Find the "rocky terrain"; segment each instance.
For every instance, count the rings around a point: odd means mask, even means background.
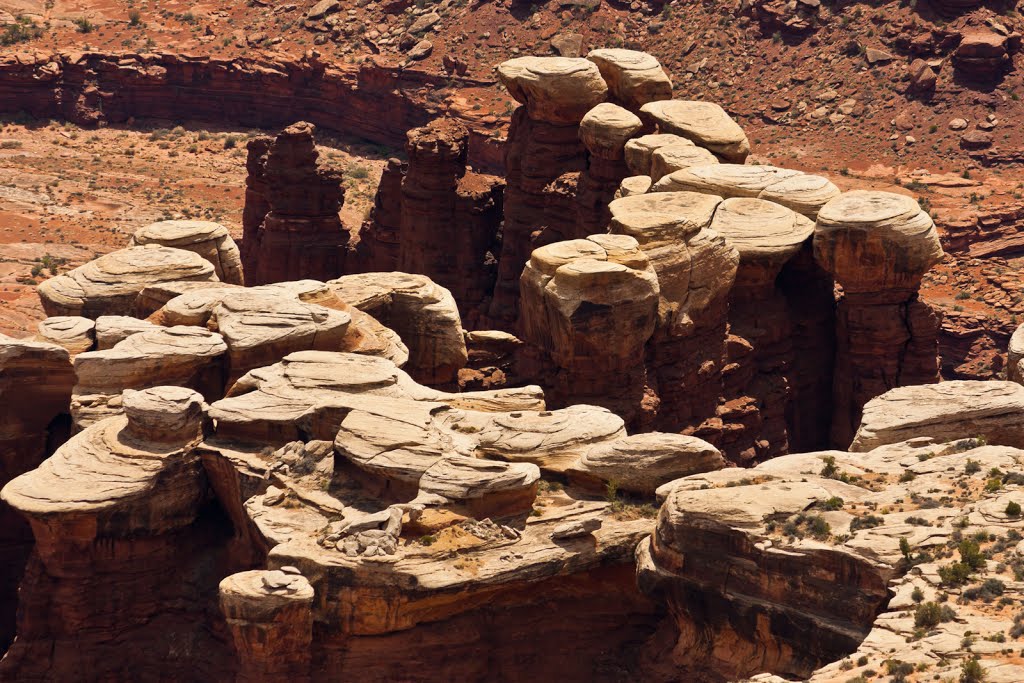
[[[1020,136],[1017,131],[1021,19],[1012,5],[778,2],[709,3],[323,2],[301,5],[0,4],[0,369],[0,681],[305,680],[991,681],[1024,680],[1022,509],[1024,327],[1019,327]]]

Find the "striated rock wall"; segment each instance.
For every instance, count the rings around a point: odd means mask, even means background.
[[[424,88],[438,88],[454,82],[467,87],[494,84],[453,76],[434,75],[412,69],[397,69],[371,60],[357,66],[326,65],[311,53],[297,60],[271,56],[225,59],[164,53],[39,52],[6,54],[0,57],[0,110],[10,114],[22,110],[39,117],[58,117],[84,125],[124,122],[130,118],[192,119],[274,129],[302,119],[331,130],[355,135],[397,148],[404,144],[406,132],[433,119],[439,112],[410,95]],[[469,159],[479,169],[500,169],[502,150],[486,130],[471,128]]]

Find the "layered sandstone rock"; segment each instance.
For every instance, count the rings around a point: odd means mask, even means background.
[[[498,65],[498,77],[513,97],[522,104],[513,115],[507,138],[505,158],[506,189],[501,251],[494,294],[488,318],[505,327],[511,327],[518,316],[519,278],[537,239],[543,244],[583,236],[576,233],[576,215],[575,190],[563,193],[556,182],[567,174],[577,174],[586,168],[586,150],[579,138],[579,124],[588,111],[606,99],[608,88],[596,64],[583,58],[543,57],[521,57]]]
[[[348,244],[348,233],[341,224],[338,213],[344,201],[341,171],[321,163],[314,141],[315,126],[301,121],[284,129],[269,147],[262,168],[256,174],[266,186],[265,200],[270,207],[254,235],[245,237],[245,270],[247,284],[255,285],[307,278],[327,280],[338,276],[343,270]],[[254,160],[257,164],[263,159],[261,155]]]
[[[426,126],[409,132],[406,150],[409,159],[407,171],[401,185],[401,214],[397,270],[424,275],[451,292],[464,315],[471,313],[474,320],[479,314],[478,306],[489,295],[493,285],[493,274],[487,264],[488,254],[494,249],[502,212],[503,181],[466,170],[466,159],[469,136],[466,128],[449,119],[437,119]]]
[[[315,593],[308,580],[294,567],[286,567],[279,570],[256,570],[238,573],[225,578],[219,585],[220,606],[228,625],[239,664],[239,670],[235,680],[240,682],[282,680],[304,683],[310,680],[312,655],[313,617],[312,602]]]
[[[124,249],[110,253],[40,284],[38,291],[44,310],[51,316],[78,316],[93,318],[103,315],[130,315],[133,311],[137,296],[146,286],[158,283],[182,281],[217,281],[214,265],[194,252],[157,245],[149,245]]]
[[[657,127],[659,132],[678,135],[712,151],[724,161],[735,163],[743,163],[750,151],[747,137],[743,131],[718,104],[702,101],[667,100],[651,102],[640,108],[640,115],[644,120]]]
[[[195,252],[213,264],[218,279],[229,284],[243,284],[242,266],[239,249],[224,226],[214,222],[193,220],[168,220],[151,224],[140,229],[131,238],[129,246],[143,246],[149,244],[156,244]]]
[[[838,303],[836,368],[832,434],[834,444],[849,445],[864,403],[894,387],[938,382],[937,343],[939,316],[930,306],[918,299],[918,290],[923,274],[943,257],[933,221],[912,198],[885,192],[853,191],[832,200],[819,211],[814,237],[815,259],[833,275],[844,291]]]
[[[523,340],[537,351],[535,374],[542,376],[549,402],[558,407],[581,402],[606,406],[631,424],[642,422],[643,402],[647,379],[642,357],[657,320],[659,285],[655,270],[634,238],[622,235],[593,235],[587,239],[560,242],[535,250],[522,274],[522,314],[520,322]]]
[[[717,158],[707,149],[692,144],[688,145],[671,145],[658,148],[652,154],[650,174],[652,182],[656,183],[666,176],[676,172],[698,166],[704,166],[718,163]]]
[[[690,192],[659,192],[620,198],[611,203],[611,232],[635,238],[657,274],[659,283],[658,321],[646,352],[648,383],[655,397],[656,427],[665,431],[695,429],[704,421],[715,417],[719,400],[723,393],[721,373],[725,355],[727,301],[736,273],[739,257],[735,248],[711,228],[711,221],[722,198]]]
[[[41,342],[56,344],[66,349],[71,355],[91,350],[96,343],[95,321],[78,316],[58,316],[49,318],[39,323],[36,339]]]
[[[636,115],[621,107],[610,103],[601,103],[589,111],[580,122],[580,137],[589,152],[589,161],[586,169],[580,176],[576,193],[579,214],[577,221],[579,234],[586,235],[605,231],[610,215],[607,207],[623,180],[629,173],[624,160],[624,146],[629,139],[642,128],[642,123]]]
[[[228,349],[221,335],[199,327],[178,326],[135,333],[109,349],[81,353],[74,357],[75,385],[70,406],[74,430],[80,430],[123,411],[122,391],[144,389],[163,385],[187,387],[197,391],[208,400],[215,400],[223,394],[225,380],[223,357]]]
[[[729,316],[731,332],[751,343],[750,361],[755,371],[738,392],[755,399],[758,415],[745,418],[756,424],[758,429],[736,434],[727,450],[731,453],[742,454],[747,458],[763,458],[782,454],[789,450],[787,417],[792,414],[793,383],[790,378],[793,362],[792,331],[786,299],[775,283],[782,269],[812,236],[815,226],[809,219],[778,204],[759,199],[729,198],[718,206],[711,227],[738,250],[740,259],[735,282],[729,296]]]
[[[247,143],[245,198],[243,210],[243,235],[240,253],[243,266],[251,264],[254,258],[253,251],[257,242],[257,234],[265,217],[270,210],[270,204],[268,198],[269,190],[265,174],[266,161],[267,154],[274,140],[271,136],[260,136],[252,137]]]
[[[57,344],[13,339],[0,335],[0,486],[7,484],[10,480],[38,466],[68,435],[67,417],[74,377],[68,351]],[[4,502],[0,502],[0,650],[5,650],[13,637],[18,587],[32,544],[32,534],[26,523]]]
[[[758,197],[762,191],[777,181],[802,175],[799,171],[763,165],[733,164],[715,164],[692,167],[672,173],[655,185],[653,191],[691,191],[720,196],[724,198],[741,197]]]
[[[676,135],[664,133],[658,134],[647,134],[630,140],[626,143],[624,151],[626,163],[632,174],[642,176],[650,176],[654,152],[663,147],[687,147],[696,146],[689,139]]]
[[[121,341],[139,332],[146,332],[160,327],[152,322],[128,316],[99,316],[95,322],[95,350],[104,350],[112,348]]]
[[[602,77],[608,86],[608,94],[611,102],[618,104],[635,113],[644,105],[650,102],[670,99],[672,90],[671,80],[658,61],[652,55],[638,51],[615,48],[594,49],[587,54],[587,59],[597,64]]]
[[[953,63],[957,70],[976,77],[993,78],[1001,76],[1012,63],[1011,56],[1014,51],[1020,48],[1021,39],[1019,34],[1010,34],[1004,30],[1000,32],[985,26],[972,28],[964,32],[953,56]]]
[[[194,677],[203,680],[225,680],[232,668],[227,650],[210,629],[206,609],[216,598],[217,572],[231,565],[220,549],[226,531],[216,518],[202,515],[207,492],[202,466],[195,448],[203,437],[203,403],[201,395],[181,387],[163,387],[124,393],[124,415],[104,420],[73,437],[42,465],[6,484],[0,496],[31,523],[36,545],[23,582],[17,642],[0,663],[0,675],[6,680],[75,680],[85,672],[96,678]]]
[[[443,385],[453,383],[459,369],[465,366],[468,357],[458,307],[450,292],[424,276],[401,273],[370,273],[342,277],[327,283],[339,298],[376,319],[383,325],[397,333],[408,350],[409,358],[406,369],[417,381],[432,385]]]

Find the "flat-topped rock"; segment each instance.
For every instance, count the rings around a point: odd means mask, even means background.
[[[257,292],[238,292],[223,298],[213,307],[209,325],[222,335],[228,347],[229,383],[254,368],[272,364],[293,351],[316,350],[333,351],[341,348],[352,317],[346,313],[284,297]]]
[[[650,172],[651,179],[655,184],[668,174],[698,166],[703,166],[719,163],[715,155],[705,148],[690,144],[691,145],[672,145],[659,147],[653,151]]]
[[[763,190],[781,180],[800,175],[799,171],[762,165],[726,164],[713,164],[687,168],[670,174],[660,179],[651,190],[657,192],[691,191],[720,196],[724,198],[741,197],[758,197]]]
[[[95,331],[96,323],[92,320],[78,316],[58,316],[45,319],[39,323],[36,337],[38,341],[56,344],[68,350],[70,354],[75,354],[90,350],[96,344]]]
[[[822,206],[840,195],[840,189],[829,180],[822,176],[810,174],[798,174],[780,178],[763,189],[756,197],[783,205],[815,221]]]
[[[234,284],[243,284],[242,267],[239,249],[230,235],[226,227],[218,223],[195,220],[167,220],[151,224],[139,229],[132,237],[129,246],[143,246],[149,244],[156,244],[195,252],[210,262],[214,267],[218,280]]]
[[[653,153],[658,149],[662,147],[695,146],[693,142],[684,137],[666,133],[644,135],[630,140],[625,145],[624,151],[626,164],[631,173],[642,176],[650,176]]]
[[[120,342],[136,333],[153,330],[161,326],[148,321],[128,316],[99,316],[95,322],[96,350],[104,350],[112,348]]]
[[[606,102],[597,105],[586,114],[580,123],[580,138],[591,154],[609,159],[621,159],[624,154],[623,148],[627,141],[642,128],[642,122],[636,115],[620,106]]]
[[[586,58],[598,65],[602,77],[608,86],[609,99],[633,111],[650,102],[670,99],[672,92],[671,80],[656,58],[646,52],[615,48],[591,49]]]
[[[723,201],[718,207],[711,225],[712,229],[725,237],[739,252],[741,265],[737,275],[737,285],[772,283],[785,263],[797,253],[814,232],[814,224],[806,217],[778,204],[759,199],[743,198],[731,198]],[[745,282],[753,276],[755,282]]]
[[[710,226],[712,218],[721,198],[705,194],[690,192],[660,192],[626,197],[614,200],[609,207],[612,214],[611,231],[635,237],[643,248],[654,240],[680,239]]]
[[[726,162],[743,163],[750,151],[747,136],[736,122],[717,104],[711,102],[697,101],[666,100],[644,104],[640,111],[641,118],[650,121],[657,126],[659,132],[675,134],[689,139],[698,145],[709,149]]]
[[[126,315],[132,313],[136,298],[145,287],[156,283],[174,281],[217,281],[214,265],[193,252],[156,245],[140,246],[112,252],[68,272],[45,281],[37,288],[44,310],[51,316],[72,315],[95,318],[101,315]]]
[[[590,447],[567,471],[570,480],[604,490],[609,483],[621,490],[652,496],[658,487],[672,480],[694,474],[725,468],[726,463],[720,452],[712,445],[696,437],[682,435],[653,432],[634,435]]]
[[[188,388],[177,386],[159,386],[144,390],[126,389],[123,393],[122,404],[127,420],[127,432],[136,439],[151,442],[178,444],[188,443],[202,437],[202,424],[205,405],[202,396]]]
[[[957,380],[926,385],[899,387],[870,400],[864,407],[862,420],[851,447],[853,451],[866,451],[884,444],[894,443],[914,437],[930,437],[937,441],[951,441],[979,436],[989,443],[1018,447],[1024,445],[1024,386],[1013,382]]]
[[[582,58],[548,57],[526,56],[504,62],[497,67],[498,78],[512,97],[522,104],[526,105],[530,118],[556,124],[578,124],[589,110],[606,99],[608,87],[595,63]]]
[[[643,175],[631,176],[623,179],[612,200],[631,196],[644,194],[648,192],[652,184],[651,176]]]
[[[241,378],[233,385],[226,398],[213,404],[210,413],[219,423],[218,434],[238,439],[283,444],[303,437],[333,440],[345,410],[390,400],[425,401],[430,406],[445,405],[475,411],[507,411],[521,409],[540,409],[544,407],[543,395],[537,386],[492,391],[445,393],[419,385],[390,360],[357,354],[306,351],[289,354],[279,363],[254,370]]]
[[[943,253],[933,221],[912,197],[881,191],[851,191],[843,194],[824,205],[818,213],[814,238],[815,258],[823,267],[834,275],[847,292],[891,292],[893,296],[905,297],[907,290],[916,291],[925,272],[941,260]]]

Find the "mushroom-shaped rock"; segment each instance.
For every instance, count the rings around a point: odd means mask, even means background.
[[[144,390],[125,390],[123,394],[123,404],[128,426],[128,433],[137,439],[146,441],[178,445],[202,438],[203,415],[205,404],[198,393],[187,388],[176,386],[158,386]]]
[[[747,136],[736,122],[716,103],[701,101],[668,100],[652,102],[644,105],[640,111],[641,118],[655,124],[660,132],[674,134],[687,138],[696,144],[710,150],[726,162],[743,163],[750,151]]]
[[[608,86],[609,98],[634,112],[649,102],[671,99],[672,82],[656,58],[646,52],[614,48],[593,49],[586,58],[598,65],[601,75]]]
[[[75,354],[90,350],[95,344],[95,331],[96,323],[92,320],[78,316],[58,316],[45,319],[39,323],[36,339],[41,342],[53,343],[63,347],[71,354]]]
[[[812,220],[816,219],[821,207],[841,194],[839,188],[826,178],[822,176],[810,174],[798,174],[783,177],[768,185],[757,195],[758,198],[774,202],[787,207],[807,217]]]
[[[994,381],[957,380],[926,385],[898,387],[867,401],[851,450],[858,452],[868,451],[882,445],[896,443],[917,437],[929,437],[938,442],[980,437],[989,443],[1020,448],[1024,443],[1024,387],[1014,382]]]
[[[647,349],[649,385],[660,403],[654,425],[657,429],[673,432],[696,427],[714,416],[723,391],[721,371],[725,354],[728,294],[733,284],[739,259],[736,249],[710,227],[715,212],[722,199],[715,196],[689,192],[663,192],[619,198],[611,203],[611,233],[634,236],[651,262],[659,281],[658,323]]]
[[[757,197],[764,189],[782,179],[802,174],[798,171],[770,166],[735,164],[713,164],[687,168],[670,174],[664,177],[654,186],[653,191],[689,191],[721,196],[725,198],[738,197]]]
[[[671,134],[661,133],[644,135],[630,140],[626,143],[624,152],[627,165],[630,171],[637,175],[650,175],[653,153],[658,149],[662,147],[695,146],[693,142],[686,138]]]
[[[591,154],[608,159],[622,159],[624,146],[631,137],[642,128],[641,120],[633,113],[617,105],[605,102],[597,105],[586,114],[580,123],[580,138]]]
[[[648,192],[652,184],[651,176],[642,175],[638,176],[631,176],[623,179],[613,198],[618,199],[631,196],[644,194]]]
[[[370,397],[386,405],[392,399],[428,402],[431,406],[442,405],[481,412],[507,411],[525,409],[537,410],[544,407],[543,394],[537,386],[489,391],[448,393],[421,386],[387,359],[349,353],[306,351],[289,354],[279,363],[254,370],[235,382],[225,399],[215,402],[211,407],[211,416],[218,421],[218,435],[250,442],[263,442],[280,445],[297,440],[334,439],[344,412],[354,406],[365,406]]]
[[[151,322],[128,316],[99,316],[95,322],[95,350],[104,350],[112,348],[118,343],[137,333],[156,330],[159,326]]]
[[[131,239],[129,246],[143,246],[149,244],[156,244],[195,252],[207,260],[214,266],[217,277],[223,282],[235,284],[243,284],[241,260],[239,250],[225,226],[214,222],[193,220],[167,220],[151,224],[139,229]]]
[[[708,149],[692,145],[672,145],[659,148],[653,151],[650,173],[653,182],[658,183],[664,176],[697,166],[704,166],[717,164],[718,160]]]
[[[792,395],[790,374],[795,362],[789,306],[775,283],[783,266],[799,252],[811,237],[815,226],[808,218],[778,204],[753,198],[729,198],[720,203],[711,226],[739,251],[740,262],[729,300],[730,333],[750,343],[751,352],[736,362],[753,372],[743,390],[744,395],[752,399],[760,417],[760,426],[755,430],[736,431],[728,450],[731,457],[771,457],[789,450],[788,419]]]
[[[217,279],[213,265],[194,252],[154,245],[124,249],[110,253],[40,284],[38,291],[44,309],[49,316],[76,315],[93,318],[103,315],[126,315],[132,313],[136,298],[147,285],[162,282],[186,280],[213,281]]]
[[[387,328],[395,331],[408,349],[408,362],[404,367],[415,380],[427,384],[443,385],[453,381],[459,369],[465,366],[468,356],[458,307],[450,292],[423,275],[397,273],[370,273],[346,276],[326,283],[338,297],[352,306],[370,315]]]
[[[530,118],[556,124],[577,124],[591,108],[606,99],[608,88],[596,64],[583,58],[545,57],[526,56],[506,61],[497,67],[498,77],[514,99],[527,106]]]
[[[71,408],[74,424],[80,429],[119,412],[122,406],[121,394],[124,389],[140,389],[162,385],[190,387],[212,400],[220,397],[224,384],[222,358],[227,348],[220,335],[198,327],[157,328],[134,334],[109,349],[81,353],[74,358],[76,381]]]
[[[822,266],[834,275],[848,293],[872,292],[885,293],[895,299],[905,299],[919,287],[923,274],[941,260],[943,254],[933,220],[912,197],[881,191],[851,191],[843,194],[824,205],[818,215],[814,239],[815,257]]]
[[[210,326],[222,335],[228,348],[229,383],[252,369],[274,363],[293,351],[308,350],[341,350],[351,318],[349,314],[321,306],[259,292],[242,292],[231,294],[218,302],[211,313]]]
[[[844,294],[837,307],[837,357],[834,382],[832,440],[836,446],[846,446],[853,437],[864,403],[894,387],[938,382],[937,342],[940,320],[937,313],[917,296],[923,274],[943,256],[932,218],[911,197],[885,192],[856,190],[833,199],[819,211],[814,238],[814,259],[842,285]]]
[[[740,263],[736,278],[736,287],[773,285],[776,277],[785,263],[794,256],[814,233],[814,223],[805,217],[781,205],[760,199],[740,198],[731,198],[723,201],[718,207],[711,225],[712,229],[725,237],[739,251]]]
[[[590,488],[603,490],[608,482],[614,482],[618,489],[652,497],[658,487],[677,478],[724,468],[726,463],[718,449],[699,438],[682,435],[653,432],[635,435],[613,441],[600,443],[590,447],[566,472],[570,479]]]
[[[1024,384],[1024,376],[1021,372],[1020,362],[1024,357],[1024,325],[1020,325],[1013,333],[1008,343],[1006,372],[1008,380]]]
[[[658,277],[634,238],[622,235],[595,235],[587,239],[559,242],[535,250],[521,277],[522,305],[521,327],[523,340],[536,347],[559,369],[547,391],[549,401],[556,406],[583,401],[607,406],[630,421],[636,417],[641,405],[645,380],[643,364],[636,362],[654,329],[658,298]]]
[[[283,567],[277,570],[252,570],[231,575],[222,580],[219,586],[220,607],[230,631],[233,644],[239,660],[238,680],[257,681],[286,680],[295,683],[303,683],[309,680],[311,669],[313,630],[313,605],[314,591],[308,580],[292,567]]]

